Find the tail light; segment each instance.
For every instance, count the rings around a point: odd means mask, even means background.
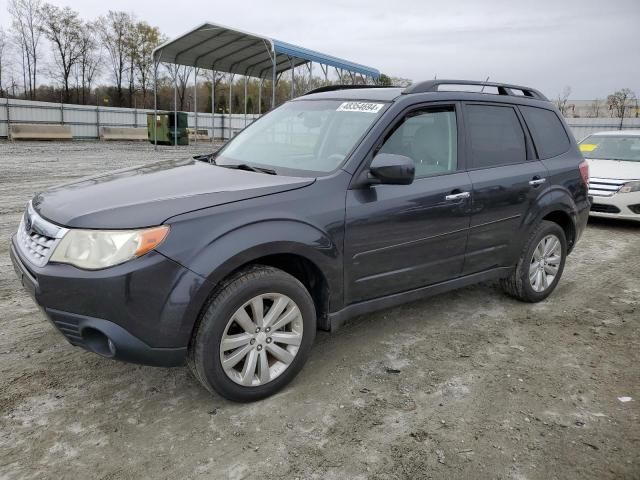
[[[586,160],[582,162],[581,162],[579,166],[579,168],[582,180],[585,185],[588,185],[589,179],[589,166],[587,161]]]

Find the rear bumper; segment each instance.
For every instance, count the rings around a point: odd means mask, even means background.
[[[203,278],[156,252],[152,252],[136,260],[101,271],[84,271],[68,265],[49,264],[37,269],[21,258],[12,240],[10,250],[11,259],[18,278],[25,289],[34,299],[55,327],[71,344],[112,359],[157,366],[177,366],[184,363],[191,333],[199,312],[199,292],[206,290]]]

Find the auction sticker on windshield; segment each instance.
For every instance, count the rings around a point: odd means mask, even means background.
[[[377,113],[383,108],[384,104],[378,103],[362,102],[353,101],[349,102],[343,102],[337,109],[337,111],[354,112]]]

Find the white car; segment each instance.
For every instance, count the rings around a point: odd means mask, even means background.
[[[590,212],[591,216],[605,217],[640,221],[640,130],[623,130],[594,133],[580,142],[579,147],[589,164],[589,195],[593,197],[593,202]]]

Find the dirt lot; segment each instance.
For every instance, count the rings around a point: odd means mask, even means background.
[[[112,362],[71,347],[46,320],[15,280],[8,254],[8,242],[29,196],[46,186],[99,171],[147,162],[157,157],[148,145],[107,145],[95,143],[0,145],[0,479],[32,478],[167,479],[205,478],[396,479],[447,478],[555,479],[640,479],[640,226],[607,222],[592,222],[568,264],[558,289],[548,301],[532,306],[506,298],[494,284],[481,285],[357,319],[337,334],[319,334],[310,362],[289,388],[272,398],[250,405],[234,404],[206,393],[184,368],[162,369]],[[165,147],[157,158],[169,158],[178,153]]]

